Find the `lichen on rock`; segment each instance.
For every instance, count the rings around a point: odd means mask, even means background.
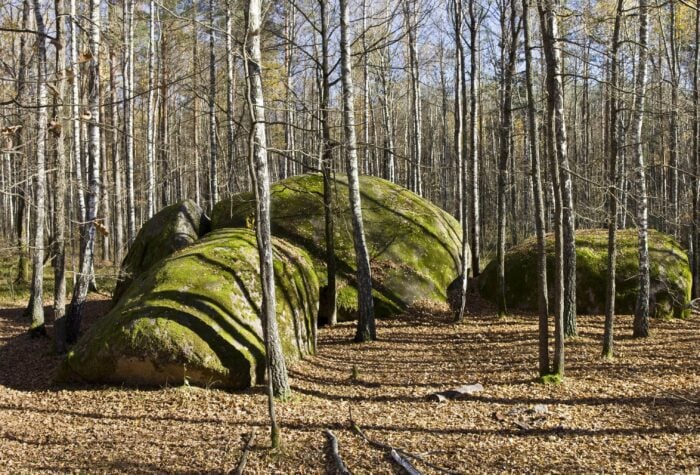
[[[59,379],[156,386],[185,383],[232,388],[245,388],[262,382],[264,375],[264,349],[262,328],[259,313],[262,297],[258,271],[259,263],[256,239],[252,231],[244,229],[223,229],[215,232],[162,260],[136,279],[113,309],[98,321],[81,337],[64,362],[59,373]],[[280,239],[273,239],[278,325],[285,358],[290,362],[314,352],[319,283],[309,257],[304,251]]]
[[[652,316],[664,318],[684,318],[688,316],[692,278],[687,255],[672,237],[654,230],[649,230],[650,272],[651,276],[650,307]],[[582,314],[599,314],[604,313],[607,272],[607,230],[577,230],[576,237],[577,269],[577,311]],[[537,310],[537,248],[535,240],[531,238],[507,252],[505,257],[506,303],[509,309]],[[616,278],[616,314],[633,314],[639,286],[637,277],[639,264],[636,229],[618,230]],[[495,303],[497,290],[496,261],[492,261],[483,271],[478,284],[481,295]],[[553,295],[554,249],[553,235],[547,235],[547,252],[548,284],[550,301]]]
[[[144,224],[137,235],[122,263],[119,278],[113,296],[113,302],[116,304],[134,280],[164,258],[190,245],[210,231],[210,223],[201,207],[192,200],[186,200],[163,208]]]
[[[361,176],[360,180],[363,220],[373,276],[373,291],[376,315],[382,317],[398,313],[416,301],[424,299],[445,302],[447,285],[459,274],[461,227],[451,215],[405,188],[377,177]],[[323,179],[321,175],[313,174],[293,177],[273,184],[271,193],[272,233],[306,250],[311,255],[322,286],[326,285]],[[337,261],[338,317],[342,320],[356,318],[357,292],[355,284],[355,262],[347,177],[338,173],[332,182],[334,193],[332,209],[335,220],[335,252]],[[251,226],[254,221],[254,196],[250,193],[242,193],[218,203],[212,212],[212,229]]]

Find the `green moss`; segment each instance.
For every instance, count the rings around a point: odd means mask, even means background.
[[[538,382],[545,385],[558,385],[562,384],[564,379],[562,375],[557,373],[553,373],[538,377]]]
[[[227,230],[215,232],[157,264],[133,283],[113,310],[93,325],[68,356],[60,373],[62,379],[75,376],[88,381],[152,384],[182,384],[186,379],[190,384],[242,388],[261,382],[264,376],[264,349],[259,311],[262,298],[259,280],[257,244],[253,232],[247,229]],[[274,265],[276,280],[277,317],[282,347],[286,358],[291,361],[315,351],[314,345],[318,296],[318,282],[308,255],[286,242],[274,239]]]
[[[362,176],[360,181],[365,232],[371,260],[376,314],[381,317],[396,314],[418,299],[445,301],[447,285],[458,275],[461,232],[459,224],[449,214],[404,188],[379,178]],[[301,175],[273,184],[271,197],[272,227],[273,234],[286,239],[310,253],[322,286],[328,284],[325,270],[325,229],[323,199],[323,181],[321,175]],[[332,207],[335,220],[334,236],[338,273],[338,315],[341,320],[354,318],[357,308],[357,292],[355,286],[355,261],[347,179],[344,175],[338,175],[333,183],[334,195]],[[218,203],[212,212],[212,228],[246,227],[254,213],[254,199],[252,194],[243,193]]]
[[[185,201],[168,206],[157,213],[141,227],[122,264],[120,276],[114,291],[113,302],[117,302],[136,278],[148,270],[154,265],[178,250],[187,247],[209,231],[209,222],[201,208],[192,200]]]
[[[683,318],[688,316],[692,279],[687,256],[680,246],[669,236],[654,230],[649,231],[649,244],[651,283],[651,303],[652,315],[661,318]],[[604,312],[607,269],[607,230],[579,230],[576,237],[577,257],[577,311],[584,314],[600,314]],[[530,239],[506,253],[506,302],[509,308],[537,310],[537,252],[535,239]],[[618,248],[616,274],[616,313],[634,313],[638,289],[638,254],[636,230],[619,230],[618,235]],[[480,293],[489,300],[496,302],[496,262],[492,261],[483,271],[478,284]],[[549,295],[553,297],[554,253],[553,235],[547,235],[547,264]]]

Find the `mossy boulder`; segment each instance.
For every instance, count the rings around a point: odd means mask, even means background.
[[[405,188],[377,177],[361,176],[360,181],[362,208],[366,238],[371,261],[376,316],[383,317],[398,313],[418,300],[426,299],[445,302],[447,286],[459,273],[461,229],[457,221],[449,214]],[[306,250],[311,255],[322,286],[327,284],[325,261],[325,228],[323,198],[323,180],[320,174],[297,176],[274,183],[271,195],[272,233]],[[335,249],[338,271],[338,317],[342,320],[355,319],[357,308],[357,292],[355,280],[355,262],[347,176],[338,174],[333,182],[334,196],[332,208],[335,219]],[[218,203],[212,213],[212,229],[252,226],[254,222],[254,195],[243,193]]]
[[[190,245],[209,231],[210,227],[209,221],[201,207],[192,200],[186,200],[166,207],[157,213],[142,226],[122,263],[119,278],[113,296],[113,302],[117,303],[126,290],[137,277],[147,271],[156,263],[177,251]]]
[[[683,318],[688,316],[692,279],[687,255],[672,237],[654,230],[649,230],[649,243],[651,287],[650,292],[650,307],[652,316],[665,318],[672,317]],[[584,314],[604,314],[607,271],[607,230],[598,229],[594,230],[576,230],[577,271],[577,312]],[[506,303],[509,309],[537,310],[537,248],[535,239],[531,238],[507,252],[505,257],[506,293]],[[638,254],[636,229],[618,231],[618,250],[616,272],[616,314],[633,314],[639,286],[638,279]],[[497,279],[497,263],[494,259],[484,270],[479,279],[480,294],[496,303]],[[554,235],[547,235],[547,248],[548,285],[550,300],[554,290],[552,277],[554,272]]]
[[[259,261],[255,234],[247,229],[227,229],[217,231],[154,265],[152,269],[136,279],[113,309],[93,325],[79,340],[62,365],[58,379],[154,386],[184,383],[231,388],[245,388],[262,382],[264,377],[264,349],[262,327],[259,314],[262,296],[259,278]],[[276,286],[277,316],[281,341],[286,361],[293,361],[315,351],[315,333],[318,304],[318,281],[309,257],[305,252],[280,239],[273,239]]]

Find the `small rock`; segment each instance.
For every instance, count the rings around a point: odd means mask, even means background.
[[[533,408],[534,413],[537,414],[544,414],[548,413],[548,406],[544,404],[536,404]]]

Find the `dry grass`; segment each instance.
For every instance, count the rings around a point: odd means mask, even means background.
[[[645,341],[630,338],[631,318],[618,319],[617,359],[610,363],[599,359],[602,317],[580,317],[580,336],[567,345],[567,377],[561,386],[544,386],[534,382],[536,364],[536,322],[533,316],[515,316],[499,320],[487,309],[474,309],[463,324],[453,325],[442,309],[415,310],[404,317],[379,323],[379,342],[359,345],[351,343],[354,328],[348,323],[320,331],[319,354],[291,367],[294,398],[278,407],[284,441],[282,450],[268,451],[266,401],[261,388],[239,393],[184,387],[149,390],[101,387],[54,387],[50,377],[60,359],[52,354],[49,340],[31,340],[25,333],[27,325],[17,309],[0,310],[0,468],[7,473],[46,471],[97,472],[225,472],[235,467],[243,446],[242,436],[256,428],[257,436],[247,467],[250,473],[322,473],[330,468],[323,429],[331,428],[339,438],[341,454],[353,473],[399,473],[386,452],[369,446],[349,428],[349,413],[371,438],[420,454],[432,463],[461,472],[558,472],[697,473],[700,462],[700,404],[700,373],[698,363],[700,320],[653,322],[653,336]],[[425,398],[429,393],[477,381],[486,389],[475,397],[444,403],[429,402]],[[92,318],[105,311],[104,301],[90,304]],[[545,415],[531,411],[536,404],[547,405]],[[427,474],[432,468],[416,463]],[[359,377],[351,378],[355,366]]]

